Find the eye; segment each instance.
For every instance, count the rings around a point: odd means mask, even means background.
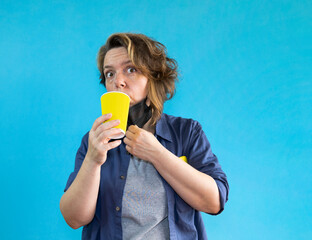
[[[127,73],[132,73],[136,72],[136,69],[132,67],[128,67],[130,68],[127,68]]]
[[[105,73],[104,72],[105,78],[112,78],[114,76],[113,72],[109,71]]]

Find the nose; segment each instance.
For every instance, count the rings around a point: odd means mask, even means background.
[[[121,88],[121,89],[126,87],[126,77],[121,73],[117,73],[116,76],[115,81],[115,85],[117,89]]]

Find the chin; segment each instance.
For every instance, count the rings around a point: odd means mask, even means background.
[[[130,107],[136,104],[135,102],[131,101],[130,102]]]
[[[133,99],[128,95],[130,98],[130,106],[134,105],[135,104]]]

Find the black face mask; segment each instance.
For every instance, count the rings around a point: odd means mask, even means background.
[[[150,107],[146,105],[146,99],[145,99],[140,102],[130,107],[129,111],[127,127],[128,127],[131,125],[136,125],[140,128],[142,128],[150,119],[152,115],[152,111]]]

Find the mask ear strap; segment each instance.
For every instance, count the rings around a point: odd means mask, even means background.
[[[152,116],[152,111],[150,107],[146,105],[146,102],[147,98],[145,98],[145,99],[133,106],[129,108],[128,122],[127,127],[129,127],[131,125],[136,125],[141,128],[149,121]]]

